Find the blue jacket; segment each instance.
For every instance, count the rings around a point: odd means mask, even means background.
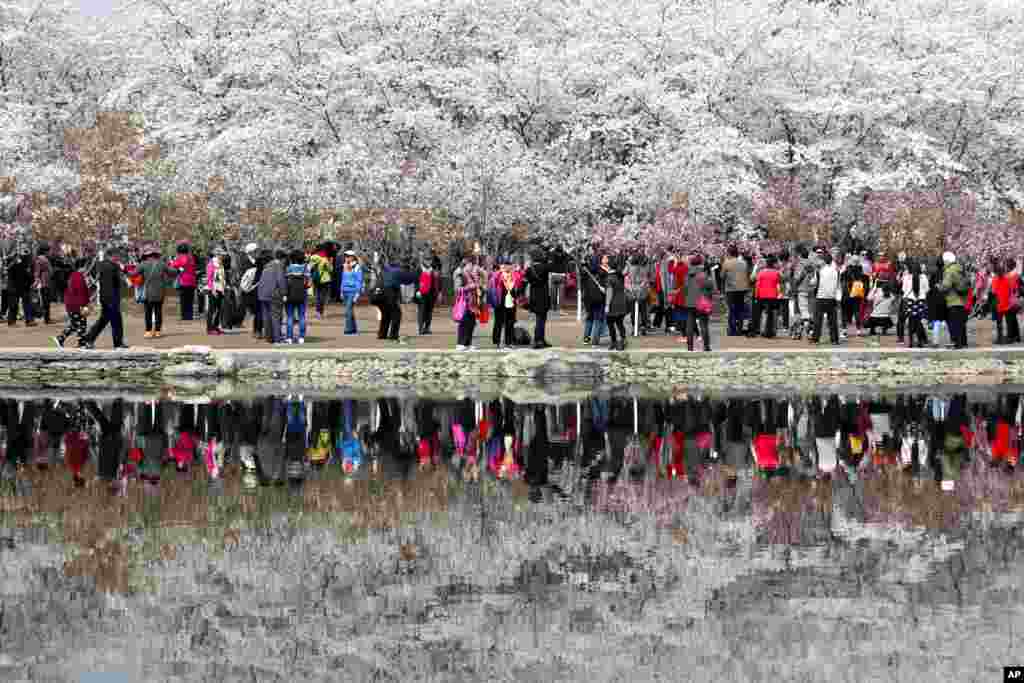
[[[342,271],[341,286],[341,291],[343,296],[356,296],[362,292],[364,284],[364,279],[362,267],[357,267],[351,271]]]
[[[418,276],[415,272],[404,269],[398,266],[389,265],[384,267],[381,276],[381,287],[384,289],[390,289],[397,290],[403,285],[417,284]]]

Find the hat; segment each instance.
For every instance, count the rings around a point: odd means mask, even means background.
[[[953,263],[957,260],[955,256],[952,252],[946,251],[948,252],[944,252],[942,258],[944,263],[948,265]]]
[[[344,253],[345,257],[346,256],[356,257],[356,253],[352,250],[346,250]]]
[[[259,245],[253,242],[246,245],[245,250],[246,254],[251,254],[259,249]]]

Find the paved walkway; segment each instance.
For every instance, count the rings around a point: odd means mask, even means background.
[[[360,333],[356,336],[342,336],[343,323],[340,303],[328,306],[326,318],[320,321],[311,313],[304,349],[381,348],[433,349],[454,348],[455,324],[451,321],[449,308],[436,309],[431,336],[416,336],[416,308],[412,305],[403,306],[402,332],[405,342],[400,345],[376,339],[377,309],[367,306],[357,307],[357,317]],[[230,331],[223,336],[207,336],[204,321],[181,322],[175,300],[165,303],[163,338],[145,339],[141,305],[125,304],[126,343],[132,346],[169,349],[186,345],[204,345],[216,349],[263,349],[292,347],[273,347],[251,337],[252,321],[247,317],[243,331]],[[13,327],[0,324],[0,348],[54,348],[49,339],[63,329],[64,311],[61,305],[53,305],[53,317],[57,324],[26,328],[22,322]],[[782,337],[773,340],[724,337],[724,318],[714,318],[711,324],[712,350],[760,350],[830,348],[825,344],[815,348],[805,342]],[[567,309],[548,320],[548,341],[557,347],[582,348],[582,324],[576,321],[575,310]],[[631,349],[685,349],[685,339],[681,342],[677,335],[655,335],[628,339]],[[852,337],[840,347],[854,349],[892,349],[903,348],[891,334],[873,342],[868,338]],[[969,341],[972,347],[990,347],[993,336],[991,321],[971,321]],[[477,328],[475,344],[481,349],[494,348],[491,339],[492,324]],[[98,339],[96,349],[111,349],[112,343],[109,328]],[[528,315],[521,313],[519,323],[532,334],[533,324]],[[77,342],[72,338],[68,346],[73,349]]]

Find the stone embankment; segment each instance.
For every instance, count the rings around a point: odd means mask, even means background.
[[[257,390],[276,385],[373,392],[396,387],[424,387],[444,396],[487,387],[506,392],[511,388],[530,394],[529,387],[547,387],[546,394],[613,386],[646,387],[661,394],[675,387],[694,386],[709,391],[750,387],[813,389],[834,385],[858,385],[875,388],[903,389],[921,385],[1018,383],[1024,376],[1024,349],[948,351],[942,350],[837,350],[689,352],[672,350],[621,352],[571,350],[476,352],[392,350],[350,350],[214,351],[206,347],[184,347],[167,351],[148,349],[105,351],[0,350],[0,388],[51,386],[80,391],[93,386],[207,388],[215,384]]]

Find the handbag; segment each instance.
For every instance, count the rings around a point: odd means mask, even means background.
[[[1020,301],[1017,294],[1011,294],[1009,300],[1007,311],[1008,314],[1013,314],[1015,315],[1019,313],[1021,309]]]
[[[711,298],[705,295],[701,295],[696,302],[696,308],[697,312],[703,315],[710,315],[713,309]]]
[[[384,288],[380,286],[376,286],[371,290],[369,298],[371,305],[380,306],[384,304],[385,300],[385,295]]]
[[[467,306],[465,296],[460,295],[452,309],[452,320],[455,322],[461,322],[466,314]]]
[[[490,308],[485,305],[480,308],[479,316],[478,316],[480,324],[487,324],[490,319]]]

